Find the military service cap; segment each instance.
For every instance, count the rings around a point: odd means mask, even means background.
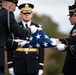
[[[74,4],[76,4],[76,0],[75,0]]]
[[[18,9],[19,8],[21,12],[22,13],[31,13],[33,8],[34,8],[34,5],[29,3],[26,3],[19,5]]]
[[[76,5],[72,5],[74,11],[76,14]]]
[[[73,16],[75,12],[74,13],[74,9],[73,6],[68,6],[69,11],[69,15],[67,16]]]
[[[4,0],[2,1],[7,1],[12,2],[17,5],[18,1],[19,0]]]

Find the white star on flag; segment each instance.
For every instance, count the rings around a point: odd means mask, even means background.
[[[47,44],[45,41],[43,45],[46,47],[47,47],[48,42]]]
[[[37,43],[36,46],[37,47],[39,48],[40,46],[41,45]]]
[[[28,39],[30,39],[30,41],[34,38],[32,36]]]
[[[34,46],[30,45],[28,46],[31,48]]]
[[[42,35],[37,34],[36,38],[39,39],[40,39],[40,36]]]
[[[45,36],[44,34],[45,38],[49,38],[46,34]]]

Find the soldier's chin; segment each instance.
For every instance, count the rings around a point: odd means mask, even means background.
[[[75,23],[71,23],[71,25],[75,25]]]
[[[30,20],[25,20],[25,22],[28,22]]]

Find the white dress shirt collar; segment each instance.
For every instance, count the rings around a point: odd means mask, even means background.
[[[31,23],[31,21],[27,22],[22,21],[24,27],[26,28],[25,24],[29,25],[27,26],[30,27]]]

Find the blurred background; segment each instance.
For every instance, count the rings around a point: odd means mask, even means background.
[[[58,24],[58,28],[60,32],[67,33],[68,34],[71,27],[70,23],[69,22],[67,14],[68,16],[68,6],[72,5],[73,3],[74,5],[74,0],[19,0],[18,6],[19,5],[23,3],[30,3],[34,4],[35,8],[34,6],[33,12],[41,16],[42,15],[46,15],[50,17],[48,18],[51,18],[54,22]],[[18,8],[15,12],[16,17],[19,16],[19,11]],[[49,24],[49,23],[48,22],[48,24]]]
[[[42,26],[42,27],[45,31],[48,36],[54,38],[67,38],[69,35],[69,33],[72,27],[72,25],[70,25],[70,23],[68,19],[70,17],[66,16],[68,15],[68,6],[72,5],[73,3],[74,5],[74,0],[19,0],[18,6],[19,5],[23,3],[30,3],[34,4],[35,8],[33,10],[33,17],[32,19],[35,23],[43,25]],[[61,52],[56,49],[50,48],[45,48],[45,52],[44,67],[44,71],[43,75],[64,75],[61,73],[64,62],[65,57],[66,53],[67,52]],[[19,22],[20,20],[18,7],[15,12],[14,12],[16,20]],[[8,73],[7,66],[6,64],[6,66],[5,73],[6,71],[5,75],[9,75]]]

